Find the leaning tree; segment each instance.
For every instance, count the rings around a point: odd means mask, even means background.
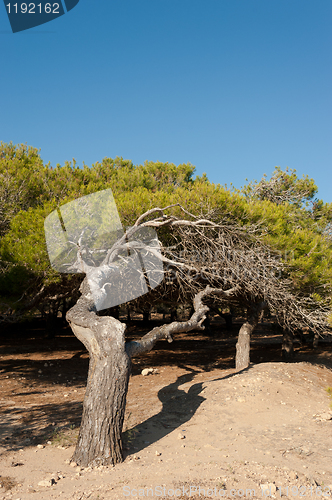
[[[207,284],[215,290],[204,301],[208,305],[236,305],[246,308],[248,317],[240,329],[236,349],[236,370],[248,367],[250,359],[250,336],[257,325],[260,317],[265,309],[273,313],[279,325],[291,337],[293,332],[299,329],[308,328],[318,335],[327,330],[327,319],[329,311],[329,299],[323,300],[320,296],[299,294],[293,286],[292,273],[294,269],[281,258],[280,252],[274,251],[264,243],[264,231],[261,223],[248,225],[242,227],[226,218],[222,219],[216,211],[208,215],[203,224],[192,216],[191,222],[177,221],[175,225],[176,243],[169,249],[164,249],[172,258],[183,265],[173,271],[173,278],[181,289],[182,295],[193,298]],[[231,293],[226,297],[216,291],[232,289]]]
[[[249,365],[250,335],[257,323],[262,309],[269,308],[283,327],[292,329],[294,324],[322,330],[326,323],[326,310],[310,297],[300,297],[292,293],[286,265],[259,240],[260,227],[256,225],[241,227],[235,223],[224,220],[215,212],[200,217],[192,215],[179,205],[151,209],[139,217],[133,226],[122,232],[117,214],[111,209],[98,215],[99,232],[94,227],[93,206],[81,206],[78,214],[76,204],[73,210],[58,212],[48,220],[48,234],[62,234],[62,240],[49,238],[47,242],[51,260],[61,271],[86,273],[80,289],[81,296],[66,315],[74,334],[86,346],[90,357],[88,377],[80,432],[73,460],[82,466],[118,463],[122,461],[122,446],[121,435],[131,362],[131,358],[151,350],[158,340],[165,339],[171,342],[173,334],[203,329],[203,322],[212,300],[243,305],[248,308],[248,319],[241,328],[237,345],[236,368],[243,369]],[[166,286],[175,287],[185,301],[192,300],[194,313],[187,321],[177,321],[154,328],[138,341],[125,341],[126,325],[114,317],[102,315],[99,311],[138,297],[146,293],[153,294]],[[107,222],[109,215],[116,221],[110,233]],[[155,229],[159,230],[160,240],[156,236]],[[81,224],[75,223],[80,214]]]

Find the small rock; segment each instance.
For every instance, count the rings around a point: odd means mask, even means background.
[[[294,480],[298,478],[298,476],[295,471],[290,471],[289,474],[290,479]]]
[[[65,462],[66,464],[70,464],[70,460],[68,459],[66,459]]]
[[[273,495],[275,495],[277,488],[275,484],[273,483],[264,483],[259,485],[262,491],[262,495],[265,497]]]
[[[49,487],[56,483],[55,482],[53,479],[49,479],[47,480],[43,480],[38,482],[38,486],[47,487]]]
[[[42,370],[38,370],[38,373],[41,374],[42,374]]]
[[[321,419],[326,421],[331,420],[332,420],[332,414],[330,413],[324,413],[320,415],[320,417]]]
[[[161,453],[157,451],[154,453],[158,456],[162,455],[161,454]]]
[[[179,438],[177,439],[185,439],[185,435],[180,433],[179,433],[177,437]]]
[[[77,463],[75,462],[70,462],[70,466],[73,467],[77,467]]]
[[[276,493],[277,489],[276,485],[273,483],[269,483],[269,486],[271,490],[272,495],[274,495]]]
[[[81,472],[82,470],[83,469],[79,466],[77,466],[76,469],[77,472]]]
[[[150,374],[153,374],[153,370],[154,372],[153,368],[146,368],[142,370],[141,374],[144,376],[146,376]]]
[[[38,444],[37,447],[39,449],[43,449],[44,447],[44,445],[40,444]]]
[[[47,441],[47,444],[50,445],[53,443],[51,441]]]
[[[46,361],[44,364],[44,367],[48,367],[48,363]]]

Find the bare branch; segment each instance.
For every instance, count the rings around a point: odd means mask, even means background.
[[[155,328],[142,337],[140,341],[126,342],[126,351],[130,357],[133,357],[149,351],[153,348],[156,342],[161,339],[166,339],[170,342],[172,342],[172,335],[176,333],[182,333],[194,330],[204,330],[204,326],[202,324],[206,317],[206,313],[209,309],[209,307],[203,304],[202,299],[211,294],[219,294],[223,296],[229,297],[236,293],[236,288],[225,291],[211,288],[208,285],[205,289],[196,294],[193,302],[194,308],[194,313],[188,321],[182,322],[174,322]]]

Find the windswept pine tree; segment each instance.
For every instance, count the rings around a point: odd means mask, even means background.
[[[191,164],[178,165],[148,162],[137,167],[127,160],[107,158],[91,167],[78,168],[74,161],[63,166],[44,166],[36,148],[0,144],[0,209],[2,216],[0,240],[0,309],[2,321],[14,321],[26,313],[48,309],[49,314],[56,314],[60,306],[75,304],[66,314],[75,335],[86,345],[90,355],[89,377],[80,436],[74,459],[81,464],[116,463],[122,460],[121,432],[131,358],[152,348],[159,338],[171,339],[173,333],[200,329],[210,305],[215,304],[238,304],[247,309],[247,319],[239,333],[236,364],[239,370],[248,366],[250,359],[250,337],[263,310],[272,312],[280,326],[288,331],[307,326],[318,333],[324,331],[332,302],[332,274],[331,205],[313,199],[317,189],[311,179],[298,180],[294,172],[276,170],[271,180],[252,184],[241,193],[210,183],[206,177],[194,178],[194,168]],[[80,274],[62,274],[51,268],[44,236],[44,219],[65,203],[108,188],[112,189],[123,227],[152,227],[157,229],[166,280],[145,296],[148,301],[165,297],[176,303],[181,300],[193,303],[194,312],[188,321],[171,323],[154,329],[135,343],[127,342],[125,336],[126,326],[115,318],[98,314],[83,267]],[[110,255],[115,255],[120,240],[114,242]],[[103,281],[100,288],[108,284]]]

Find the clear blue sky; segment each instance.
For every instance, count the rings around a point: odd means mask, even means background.
[[[138,164],[148,160],[178,163],[189,162],[196,166],[198,175],[206,172],[211,181],[241,187],[247,179],[260,179],[264,173],[271,174],[275,166],[295,168],[300,176],[307,174],[315,179],[319,187],[319,195],[325,202],[332,202],[332,60],[332,1],[328,0],[81,0],[77,6],[58,20],[12,35],[4,4],[0,4],[1,69],[0,74],[0,139],[5,142],[24,143],[40,148],[43,160],[54,165],[75,158],[79,165],[89,165],[106,157],[121,156]]]

